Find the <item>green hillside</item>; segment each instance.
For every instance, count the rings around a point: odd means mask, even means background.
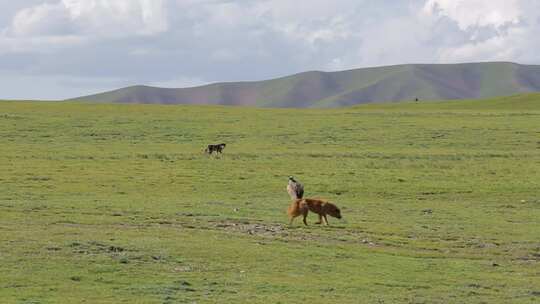
[[[466,99],[506,96],[526,92],[540,92],[540,66],[524,65],[502,62],[486,63],[442,64],[415,64],[369,68],[335,72],[308,72],[271,80],[252,82],[218,83],[194,88],[169,89],[144,86],[129,87],[109,92],[72,99],[76,101],[134,103],[187,104],[205,104],[246,105],[264,107],[335,107],[374,102],[403,101],[419,99],[423,101],[428,100]]]
[[[334,109],[263,109],[248,107],[102,104],[75,102],[0,102],[0,303],[442,303],[537,303],[540,298],[540,93],[484,100],[359,105]],[[331,227],[315,225],[316,218],[312,213],[305,228],[299,221],[288,227],[285,211],[290,202],[285,188],[289,174],[304,182],[307,197],[325,197],[341,207],[344,220],[329,219]],[[227,142],[223,157],[203,155],[205,144]]]

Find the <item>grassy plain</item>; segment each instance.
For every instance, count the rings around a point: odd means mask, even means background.
[[[68,103],[0,102],[0,303],[447,303],[534,303],[540,300],[540,95],[524,95],[490,100],[431,103],[378,104],[327,110],[256,109],[239,107],[132,105]],[[341,206],[345,220],[330,219],[331,227],[288,225],[285,211],[290,201],[285,190],[288,175],[294,175],[305,184],[307,197],[326,197]],[[207,143],[227,142],[223,157],[206,157],[201,151]],[[316,222],[312,214],[307,222]]]

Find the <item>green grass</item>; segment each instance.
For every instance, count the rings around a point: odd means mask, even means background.
[[[522,95],[490,100],[434,103],[379,104],[328,110],[296,110],[206,106],[113,105],[108,104],[0,102],[0,303],[345,303],[534,303],[540,299],[540,95]],[[285,189],[288,174],[304,182],[307,196],[329,198],[341,207],[345,220],[330,219],[331,227],[302,226],[299,219],[289,228],[285,212],[289,202]],[[208,157],[201,152],[206,143],[227,142],[223,157]],[[316,222],[312,214],[307,222]]]

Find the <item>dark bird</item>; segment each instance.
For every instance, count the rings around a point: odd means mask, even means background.
[[[302,184],[294,179],[292,176],[289,176],[288,184],[287,187],[287,191],[289,195],[290,195],[292,200],[301,199],[303,198],[304,190],[304,188]]]

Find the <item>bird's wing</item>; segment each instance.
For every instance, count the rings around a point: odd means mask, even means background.
[[[299,199],[303,198],[304,190],[304,188],[302,184],[297,183],[296,191],[296,195]]]
[[[298,198],[297,194],[297,190],[294,184],[289,184],[287,187],[287,191],[290,196],[293,200]]]

